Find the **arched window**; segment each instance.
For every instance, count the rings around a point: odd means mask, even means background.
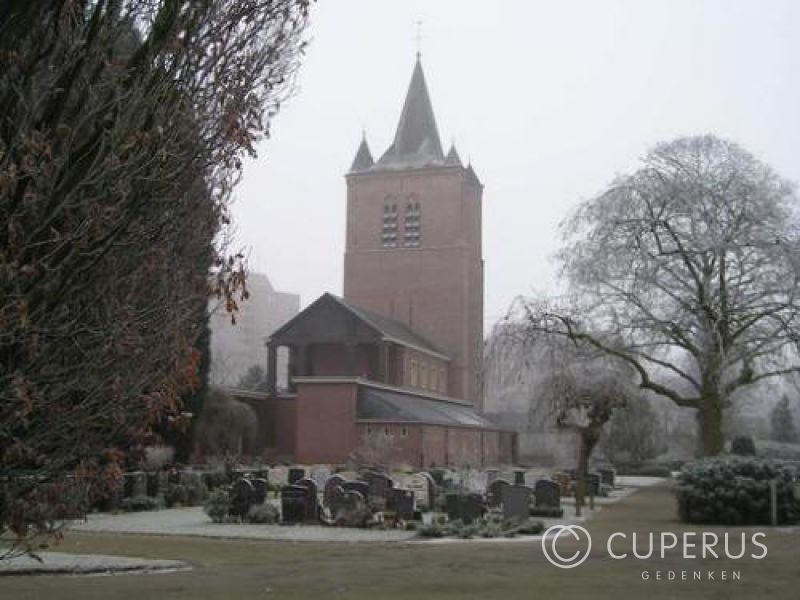
[[[385,200],[383,209],[381,238],[382,246],[387,247],[396,247],[398,235],[398,214],[397,205],[392,196],[388,196]]]
[[[420,246],[421,236],[421,213],[420,204],[414,196],[409,196],[405,207],[404,226],[404,247],[416,247]]]

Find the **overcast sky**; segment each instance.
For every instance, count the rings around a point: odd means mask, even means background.
[[[422,19],[422,59],[443,145],[454,139],[463,161],[470,159],[484,186],[485,305],[487,326],[503,315],[515,295],[554,290],[556,267],[550,258],[559,246],[558,225],[576,203],[599,193],[618,174],[635,170],[639,158],[652,144],[682,135],[714,133],[738,142],[786,177],[800,182],[800,0],[615,0],[487,2],[455,1],[323,0],[313,7],[310,46],[298,76],[298,91],[274,121],[272,138],[259,147],[259,159],[249,162],[233,208],[239,246],[250,248],[250,268],[266,273],[278,289],[300,293],[303,307],[325,291],[341,294],[345,221],[345,174],[353,158],[364,126],[372,153],[377,158],[391,142],[414,65],[416,21]]]

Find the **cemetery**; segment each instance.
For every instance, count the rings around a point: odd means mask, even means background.
[[[444,469],[392,471],[327,465],[245,466],[213,471],[205,467],[127,472],[115,492],[96,506],[86,522],[73,522],[74,531],[155,533],[284,540],[351,541],[405,541],[437,538],[484,539],[539,535],[550,524],[580,520],[575,511],[575,470],[517,469]],[[587,483],[589,508],[625,497],[632,489],[619,487],[612,467],[588,474]]]

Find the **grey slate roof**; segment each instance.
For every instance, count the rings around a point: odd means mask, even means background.
[[[425,338],[403,323],[355,305],[333,294],[327,294],[345,308],[379,332],[384,337],[390,339],[403,345],[415,347],[449,360],[446,354]]]
[[[357,172],[366,170],[373,166],[374,161],[365,137],[362,137],[362,139],[353,162],[350,168],[350,172]]]
[[[450,166],[463,166],[459,155],[453,143],[446,157],[445,161],[445,165]]]
[[[444,156],[430,98],[420,60],[418,56],[393,142],[376,164],[376,168],[410,168],[444,164]]]
[[[479,414],[472,406],[464,405],[414,394],[361,386],[357,402],[357,419],[362,420],[405,422],[415,422],[444,425],[451,425],[500,429],[498,426]]]

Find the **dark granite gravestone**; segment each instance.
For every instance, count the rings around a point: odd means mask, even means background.
[[[535,507],[551,507],[560,508],[561,490],[559,484],[552,480],[541,479],[536,482],[534,490],[535,502]]]
[[[586,477],[587,487],[587,492],[594,496],[599,496],[600,492],[601,476],[597,473],[588,473]]]
[[[346,480],[341,476],[337,474],[334,474],[327,479],[323,489],[323,505],[333,513],[331,506],[333,499],[334,493],[339,494],[336,490],[342,487]],[[343,488],[340,493],[343,493]]]
[[[481,494],[470,493],[468,494],[448,494],[446,497],[446,510],[449,520],[460,520],[465,524],[469,524],[482,517],[485,512],[485,508]]]
[[[147,496],[147,477],[146,473],[139,471],[134,472],[129,472],[124,474],[124,497],[127,498],[143,496]]]
[[[394,488],[387,489],[386,506],[386,510],[393,512],[402,520],[409,520],[413,519],[414,513],[414,492],[409,490]]]
[[[146,486],[147,490],[147,496],[154,498],[158,496],[160,492],[159,485],[159,472],[147,472],[147,482]]]
[[[301,468],[290,468],[288,471],[288,485],[294,485],[298,481],[306,477],[305,469]]]
[[[365,500],[368,500],[370,488],[368,483],[364,481],[347,481],[342,484],[342,487],[347,491],[356,491],[360,493]]]
[[[297,487],[304,487],[307,491],[305,505],[305,520],[309,522],[317,521],[319,517],[319,503],[318,488],[313,479],[307,478],[302,478],[294,484]]]
[[[288,485],[281,488],[281,514],[283,523],[301,523],[305,520],[306,514],[306,508],[308,493],[308,489],[303,486]]]
[[[514,485],[523,486],[525,485],[525,470],[514,470]]]
[[[231,515],[242,519],[246,518],[250,509],[253,504],[255,494],[253,484],[248,479],[240,478],[233,485],[231,489],[231,504],[230,513]]]
[[[394,488],[394,483],[392,479],[383,473],[371,472],[366,472],[362,474],[362,479],[367,482],[369,486],[368,497],[368,502],[373,509],[377,511],[385,510],[388,490]]]
[[[502,479],[496,479],[488,485],[486,494],[487,504],[490,507],[498,507],[502,502],[502,489],[511,484],[507,481]]]
[[[527,520],[530,514],[530,502],[532,490],[526,486],[518,485],[509,485],[502,488],[502,495],[503,517],[506,521],[512,519],[519,521],[523,521]]]
[[[611,488],[615,488],[615,481],[616,473],[615,469],[611,468],[603,468],[598,470],[601,479],[601,483]]]
[[[262,478],[257,478],[252,480],[254,490],[253,503],[257,505],[264,504],[267,496],[268,488],[268,483],[266,479]]]

